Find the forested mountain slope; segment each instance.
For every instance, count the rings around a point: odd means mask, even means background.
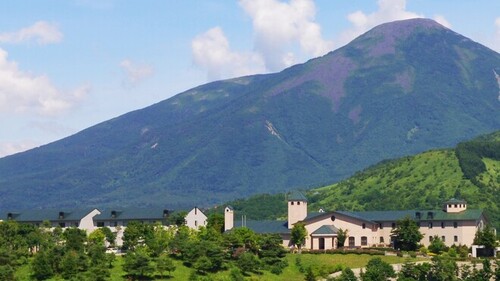
[[[500,54],[427,19],[412,19],[380,25],[357,38],[347,45],[326,55],[292,67],[278,73],[237,78],[203,85],[151,106],[104,122],[64,139],[29,151],[0,159],[0,205],[6,208],[70,207],[75,205],[112,206],[137,205],[167,205],[171,208],[189,208],[195,205],[208,206],[254,194],[283,192],[292,188],[305,188],[337,181],[382,160],[409,155],[435,148],[451,147],[462,141],[500,128],[499,86],[494,72],[500,73]]]

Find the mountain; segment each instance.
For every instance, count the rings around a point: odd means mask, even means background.
[[[257,193],[272,193],[298,188],[307,188],[337,181],[382,160],[421,152],[432,148],[451,147],[462,141],[500,128],[499,84],[495,75],[500,72],[499,54],[428,19],[413,19],[380,25],[357,38],[347,45],[324,56],[273,74],[251,76],[219,81],[200,86],[153,105],[98,124],[69,137],[41,147],[0,159],[0,205],[7,208],[62,207],[81,204],[100,206],[147,205],[167,205],[173,208],[211,205]]]
[[[500,131],[490,134],[481,136],[472,140],[460,143],[455,148],[447,149],[431,150],[412,156],[406,156],[401,158],[383,161],[356,173],[352,177],[334,184],[307,191],[310,211],[316,211],[322,208],[326,210],[345,210],[354,211],[424,209],[438,209],[442,207],[442,203],[452,198],[466,199],[470,208],[480,208],[485,210],[488,217],[497,229],[500,229],[500,198],[498,194],[500,190]],[[232,206],[237,214],[246,214],[248,219],[275,219],[281,217],[286,217],[286,194],[261,194],[227,203]]]

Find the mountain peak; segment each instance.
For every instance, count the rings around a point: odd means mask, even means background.
[[[412,18],[414,19],[401,20],[385,23],[377,26],[368,31],[351,42],[353,46],[362,48],[365,46],[370,46],[370,55],[375,56],[379,56],[387,54],[393,54],[395,51],[396,42],[404,40],[416,32],[423,32],[427,33],[433,31],[452,31],[433,20],[424,18]]]

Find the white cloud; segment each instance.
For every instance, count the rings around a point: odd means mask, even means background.
[[[0,142],[0,157],[2,157],[20,152],[28,150],[35,147],[40,145],[33,141],[22,141],[20,142],[15,142],[17,143],[9,142]]]
[[[283,2],[276,0],[240,0],[240,4],[246,12],[252,19],[255,36],[255,50],[264,58],[267,69],[271,71],[281,70],[284,67],[297,63],[296,54],[292,51],[297,44],[301,52],[308,56],[320,56],[332,50],[333,43],[322,38],[320,25],[315,22],[315,6],[313,0],[292,0],[288,2]]]
[[[126,75],[127,84],[135,85],[154,74],[154,70],[153,67],[147,64],[141,63],[135,63],[128,59],[124,59],[120,64],[121,69],[122,68]]]
[[[406,10],[406,0],[378,0],[378,10],[370,14],[366,14],[360,10],[352,13],[347,16],[348,21],[352,23],[353,26],[349,29],[343,32],[340,37],[340,44],[344,45],[348,43],[356,37],[367,31],[375,26],[387,22],[414,18],[425,17],[422,15],[412,12]],[[445,21],[444,17],[440,16],[440,20]]]
[[[494,36],[493,41],[492,47],[495,51],[500,52],[500,17],[499,17],[495,19],[495,24],[496,32]]]
[[[451,29],[452,27],[451,23],[447,20],[446,19],[444,16],[440,15],[434,15],[433,19],[440,24],[447,28]]]
[[[265,71],[264,65],[261,57],[254,53],[240,53],[231,51],[229,43],[222,30],[220,27],[216,27],[209,30],[193,39],[192,44],[192,51],[194,63],[206,70],[209,80],[214,80],[224,78],[247,75]]]
[[[71,91],[61,91],[55,87],[46,75],[41,75],[37,76],[21,71],[15,61],[9,61],[7,52],[0,48],[0,113],[19,113],[34,112],[40,115],[55,115],[65,111],[71,108],[77,103],[82,100],[89,90],[89,86],[82,86]]]
[[[43,21],[39,21],[29,27],[23,28],[18,31],[0,33],[0,43],[21,43],[28,42],[32,40],[36,41],[37,43],[41,45],[60,42],[63,38],[63,34],[61,33],[56,25]]]

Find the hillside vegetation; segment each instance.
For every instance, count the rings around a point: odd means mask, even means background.
[[[335,184],[310,191],[308,195],[311,199],[310,208],[315,209],[322,207],[328,209],[351,210],[386,210],[409,209],[440,208],[444,201],[453,197],[467,200],[470,208],[480,208],[485,209],[488,216],[498,229],[500,225],[500,131],[467,142],[461,143],[454,149],[433,150],[413,156],[382,162],[356,174],[347,180]]]
[[[237,198],[266,193],[273,194],[299,188],[307,189],[339,181],[382,160],[417,154],[424,151],[454,146],[458,143],[500,128],[499,88],[494,71],[500,74],[500,54],[428,19],[411,19],[379,25],[342,47],[323,56],[275,73],[237,78],[202,85],[150,106],[103,122],[59,141],[0,159],[0,206],[5,209],[70,208],[76,205],[107,207],[160,205],[173,209],[214,206]],[[440,187],[425,177],[434,175],[432,169],[416,176],[436,190],[431,192],[428,205],[436,205]],[[443,187],[448,195],[455,193],[457,181]],[[397,183],[398,189],[413,184],[408,179]],[[437,176],[443,171],[436,165]]]
[[[357,173],[350,178],[335,184],[307,191],[310,211],[316,211],[320,208],[328,210],[391,210],[441,208],[443,202],[453,197],[467,200],[469,208],[480,208],[485,210],[488,217],[496,228],[500,230],[500,148],[500,131],[497,132],[479,137],[473,140],[458,144],[456,148],[450,149],[433,150],[412,156],[405,157],[393,160],[386,160]],[[259,218],[269,218],[273,212],[277,210],[276,204],[282,206],[282,212],[274,212],[275,217],[283,217],[286,213],[285,195],[260,195],[246,200],[234,201],[236,211],[242,213],[253,214],[255,206],[259,206]]]

